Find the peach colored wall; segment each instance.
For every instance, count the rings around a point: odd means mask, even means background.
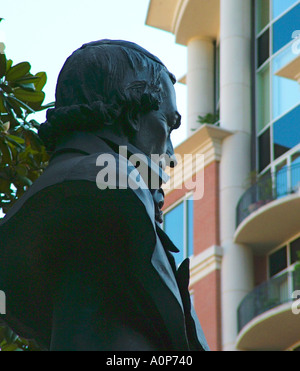
[[[187,190],[183,185],[182,189],[176,189],[167,195],[166,194],[163,210],[165,210],[171,206],[177,201],[183,197],[190,190]]]
[[[220,271],[216,270],[195,283],[192,288],[194,296],[194,306],[211,351],[221,351],[221,319],[220,284]]]
[[[213,245],[219,245],[219,162],[213,162],[204,168],[204,194],[202,199],[194,201],[194,255],[198,254],[207,248]],[[181,198],[189,191],[184,187],[181,189],[176,189],[166,196],[165,201],[164,210]]]
[[[219,169],[219,165],[217,162],[213,162],[205,168],[204,177],[204,195],[202,199],[194,202],[194,255],[198,254],[207,248],[213,245],[219,245],[219,177],[218,173]]]
[[[262,283],[267,280],[268,277],[267,272],[267,258],[264,254],[264,256],[258,256],[254,255],[254,268],[255,266],[254,273],[254,281],[255,279],[254,285],[256,286]]]
[[[204,168],[204,194],[202,199],[194,201],[194,255],[197,255],[213,245],[220,245],[219,230],[219,163],[215,161]],[[197,282],[191,287],[194,297],[194,301],[195,309],[202,326],[211,350],[221,350],[221,310],[220,287],[220,270],[215,270]],[[176,189],[166,196],[165,201],[164,209],[169,207],[185,195],[189,191],[183,187],[183,189]]]

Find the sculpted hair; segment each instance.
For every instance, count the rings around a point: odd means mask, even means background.
[[[47,121],[39,128],[39,135],[49,152],[53,151],[59,138],[64,136],[73,131],[89,131],[100,130],[105,125],[124,125],[125,130],[129,129],[129,121],[136,116],[138,112],[148,112],[152,110],[158,110],[162,99],[161,78],[163,71],[168,74],[173,84],[177,81],[159,59],[138,45],[130,42],[119,40],[101,40],[85,44],[74,52],[66,61],[59,75],[56,88],[56,97],[55,108],[47,110]]]

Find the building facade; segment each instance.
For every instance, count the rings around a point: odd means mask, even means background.
[[[164,228],[182,252],[176,257],[178,263],[186,257],[191,257],[190,293],[211,350],[295,350],[300,348],[300,275],[298,265],[300,250],[300,86],[300,0],[150,0],[146,24],[173,33],[177,43],[187,47],[188,63],[187,73],[180,81],[187,84],[188,118],[187,139],[174,149],[179,159],[177,167],[170,171],[171,180],[165,189]]]

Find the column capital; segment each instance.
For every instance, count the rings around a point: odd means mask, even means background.
[[[219,14],[220,0],[162,0],[151,0],[149,6],[147,17],[146,24],[173,33],[176,37],[176,43],[187,46],[189,41],[195,37],[207,37],[213,39],[217,39],[219,32]]]

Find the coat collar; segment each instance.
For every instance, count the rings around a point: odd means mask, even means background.
[[[105,152],[110,153],[116,153],[123,157],[124,151],[120,151],[120,147],[123,148],[125,147],[128,158],[133,155],[151,169],[151,173],[161,179],[161,183],[166,184],[170,177],[154,162],[146,155],[136,147],[128,142],[124,144],[120,138],[113,134],[107,135],[100,132],[90,133],[92,132],[74,132],[58,144],[55,151],[51,157],[50,163],[54,161],[60,155],[70,152],[76,152],[88,155],[95,153]]]

